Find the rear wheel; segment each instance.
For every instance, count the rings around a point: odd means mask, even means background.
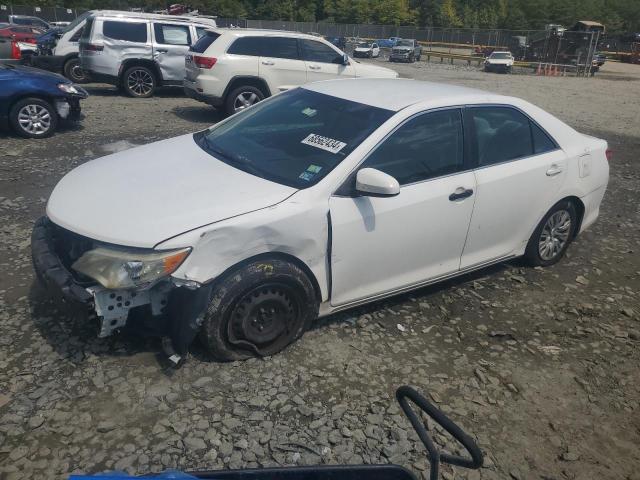
[[[206,313],[202,330],[202,338],[205,345],[215,358],[224,361],[240,360],[255,356],[261,357],[275,354],[302,336],[318,313],[318,303],[312,283],[303,271],[297,265],[278,259],[267,259],[253,262],[231,273],[221,280],[215,289]]]
[[[64,76],[66,77],[75,83],[87,83],[87,77],[84,73],[81,67],[79,58],[72,58],[67,60],[63,68]]]
[[[9,119],[12,127],[18,135],[28,138],[45,138],[51,136],[57,127],[58,121],[58,115],[53,106],[48,102],[42,99],[36,98],[27,98],[19,101],[12,107],[9,115]]]
[[[231,115],[245,109],[262,100],[265,98],[264,93],[259,89],[253,86],[242,86],[237,88],[236,88],[228,94],[225,103],[225,110],[227,114]]]
[[[563,200],[552,207],[536,228],[529,241],[526,249],[525,256],[526,260],[533,266],[549,266],[558,262],[565,253],[570,243],[574,236],[577,226],[577,216],[576,209],[573,203],[567,200]]]
[[[153,71],[147,67],[141,66],[135,66],[126,70],[123,76],[122,85],[126,94],[132,97],[141,98],[147,98],[152,96],[157,86],[157,80]]]

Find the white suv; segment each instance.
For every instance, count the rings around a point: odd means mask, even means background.
[[[260,30],[219,30],[210,31],[191,47],[185,59],[186,64],[185,91],[188,96],[216,107],[223,107],[228,114],[232,114],[276,93],[311,82],[337,78],[362,77],[395,78],[399,75],[390,69],[357,62],[322,38],[293,32]]]

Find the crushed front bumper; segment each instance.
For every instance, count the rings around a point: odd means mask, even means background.
[[[81,282],[70,270],[69,259],[63,260],[59,245],[61,240],[65,243],[78,242],[73,237],[80,237],[55,225],[45,216],[36,221],[33,230],[31,240],[33,266],[37,277],[46,289],[59,299],[72,307],[84,310],[89,318],[96,318],[98,322],[98,337],[106,337],[126,327],[140,334],[171,338],[174,353],[184,355],[198,332],[211,294],[212,284],[201,286],[182,286],[169,278],[164,279],[150,287],[126,290],[108,289],[92,282]],[[78,240],[86,243],[80,250],[92,249],[91,240],[82,237]],[[66,236],[71,237],[70,242]]]

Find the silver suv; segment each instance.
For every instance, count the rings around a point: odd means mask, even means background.
[[[151,97],[158,86],[181,86],[185,73],[184,57],[190,47],[207,29],[216,28],[215,20],[206,17],[157,15],[126,12],[104,12],[88,17],[79,43],[80,49],[79,56],[82,69],[93,80],[116,85],[131,97]]]

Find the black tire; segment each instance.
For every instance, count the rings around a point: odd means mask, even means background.
[[[549,266],[558,262],[564,255],[576,232],[578,218],[575,206],[570,200],[563,200],[554,205],[547,213],[540,222],[534,231],[527,245],[524,258],[532,266]],[[542,244],[546,238],[549,240],[546,242],[549,246],[561,243],[552,236],[549,236],[549,230],[545,231],[545,227],[552,217],[560,218],[560,212],[565,212],[568,216],[570,223],[568,227],[562,228],[564,223],[560,224],[551,230],[557,231],[556,235],[564,237],[566,233],[566,239],[557,252],[553,252],[551,257],[541,254]]]
[[[88,79],[82,70],[80,66],[80,62],[79,58],[75,57],[71,58],[65,62],[63,69],[64,76],[75,83],[87,83]]]
[[[144,66],[134,66],[127,69],[122,76],[121,83],[126,94],[131,97],[138,98],[149,98],[153,95],[157,86],[157,81],[156,74],[151,69]]]
[[[215,287],[204,320],[201,332],[201,338],[205,346],[215,358],[221,361],[231,361],[276,354],[301,337],[317,317],[319,304],[313,285],[303,270],[291,263],[278,259],[265,259],[252,262],[226,275]]]
[[[9,122],[15,132],[19,135],[26,138],[46,138],[52,135],[57,128],[58,122],[58,115],[54,107],[48,101],[38,98],[26,98],[20,100],[13,105],[9,114]],[[33,112],[33,120],[31,116],[27,119],[24,115],[29,115],[29,111]],[[34,120],[36,115],[43,120],[39,122]]]
[[[266,95],[259,88],[247,85],[248,86],[241,86],[234,89],[227,94],[225,101],[225,111],[229,116],[264,99]],[[237,104],[236,101],[241,102],[239,98],[240,94],[246,97],[247,101],[251,100],[251,103],[245,105],[241,108],[236,108]]]
[[[409,57],[409,61],[410,63],[414,63],[415,61],[415,55],[413,54],[412,53]]]

